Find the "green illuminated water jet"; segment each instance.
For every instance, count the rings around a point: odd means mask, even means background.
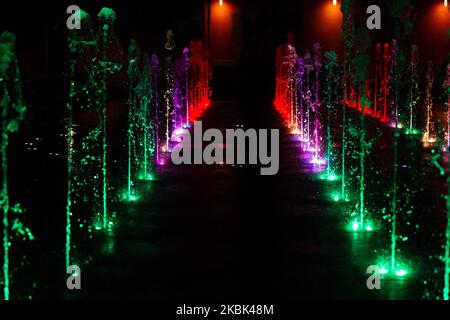
[[[132,168],[135,161],[133,154],[135,155],[136,144],[134,132],[134,129],[136,125],[136,115],[137,103],[136,89],[139,78],[139,62],[140,52],[134,39],[131,39],[128,52],[128,68],[127,72],[128,76],[129,93],[128,106],[129,111],[128,114],[128,129],[127,133],[128,137],[128,142],[127,187],[127,194],[126,198],[129,202],[136,197],[132,189],[133,181],[132,172]]]
[[[436,136],[434,124],[433,107],[433,97],[432,97],[434,77],[433,70],[433,63],[429,60],[426,75],[427,82],[426,93],[425,104],[426,108],[425,119],[425,126],[423,138],[423,142],[426,144],[432,143],[436,141]]]
[[[4,299],[9,301],[10,295],[10,266],[9,255],[11,244],[11,231],[25,232],[30,235],[29,238],[33,239],[29,229],[25,228],[16,218],[11,226],[10,219],[13,214],[21,213],[20,205],[11,206],[9,197],[8,182],[8,156],[9,134],[19,131],[19,123],[23,120],[26,109],[22,97],[22,92],[19,68],[15,51],[16,39],[14,34],[5,31],[0,36],[0,96],[1,118],[1,138],[0,142],[1,164],[2,169],[1,172],[2,179],[0,193],[0,208],[3,213],[3,257]]]
[[[95,41],[92,29],[91,17],[85,11],[81,10],[80,16],[81,29],[74,29],[69,31],[67,42],[68,52],[69,56],[68,61],[68,77],[69,83],[68,96],[68,100],[66,105],[68,116],[66,127],[67,151],[67,176],[66,211],[66,218],[65,261],[66,268],[71,265],[72,245],[71,237],[72,233],[72,221],[74,214],[74,205],[78,200],[76,191],[82,191],[83,187],[89,186],[93,195],[97,194],[96,193],[95,183],[93,186],[85,176],[91,176],[90,171],[83,175],[85,167],[89,164],[90,153],[86,156],[79,159],[76,149],[75,138],[75,126],[74,115],[76,107],[83,109],[82,100],[85,104],[86,109],[91,103],[89,97],[89,93],[95,90],[94,85],[94,81],[90,78],[84,83],[77,75],[77,71],[83,68],[89,68],[81,62],[81,61],[91,47],[95,47]],[[74,166],[80,164],[82,169],[80,174],[76,175],[74,172]],[[92,150],[86,146],[90,146],[88,138],[82,142],[87,152]],[[95,134],[90,135],[95,137]]]
[[[420,97],[419,84],[419,77],[418,68],[419,60],[418,47],[414,44],[411,48],[411,54],[409,68],[409,73],[410,79],[408,99],[409,113],[409,120],[407,133],[412,134],[416,132],[415,127],[415,108],[418,102]]]
[[[174,104],[173,100],[174,86],[174,50],[176,46],[174,39],[174,35],[172,31],[168,29],[166,36],[167,41],[165,45],[166,53],[165,77],[166,83],[166,88],[164,96],[165,102],[165,139],[166,141],[164,149],[166,153],[170,151],[170,144],[171,132],[173,128],[173,108]]]
[[[444,273],[444,279],[443,300],[450,300],[450,174],[447,178],[447,185],[448,191],[446,199],[447,219],[447,223],[445,233],[445,245],[444,262],[445,266]],[[447,97],[447,111],[450,107],[450,64],[448,64],[446,78],[444,82],[444,89],[446,89]],[[450,126],[450,118],[447,117],[448,124],[446,125]],[[450,148],[447,143],[447,151],[450,152]],[[448,162],[449,169],[450,171],[450,162]]]
[[[366,184],[365,180],[366,172],[366,168],[365,164],[366,160],[366,155],[369,151],[370,143],[366,139],[365,116],[366,107],[370,107],[371,103],[367,96],[365,84],[366,78],[366,74],[369,61],[369,58],[366,54],[360,53],[354,58],[355,74],[355,82],[359,89],[361,107],[359,137],[360,148],[359,153],[359,171],[360,169],[359,178],[359,222],[360,226],[364,227],[364,221],[367,214],[365,206],[365,192]]]
[[[327,123],[327,134],[326,157],[327,163],[326,178],[331,181],[336,179],[336,170],[335,166],[336,158],[335,152],[333,148],[333,138],[331,132],[332,117],[334,116],[335,109],[334,107],[338,100],[338,89],[340,81],[340,76],[339,65],[337,61],[337,54],[333,51],[329,51],[325,53],[325,57],[327,60],[325,67],[326,71],[326,79]]]
[[[391,213],[391,257],[390,266],[391,270],[395,270],[396,268],[397,235],[397,194],[398,188],[397,184],[398,174],[398,140],[400,135],[398,126],[399,122],[398,111],[398,107],[395,107],[396,113],[394,119],[393,128],[394,132],[393,143],[393,185],[392,190]],[[397,42],[393,39],[392,48],[392,57],[391,64],[393,67],[391,68],[392,72],[396,72],[397,57],[398,51]],[[391,101],[392,105],[398,106],[399,102],[398,96],[399,80],[399,76],[393,76],[394,86],[394,95]]]
[[[98,14],[99,28],[95,36],[90,16],[85,12],[81,11],[81,29],[70,31],[68,37],[68,45],[70,53],[68,70],[69,76],[69,97],[67,105],[69,116],[67,128],[67,155],[68,161],[67,176],[66,231],[66,264],[70,263],[73,247],[71,243],[71,235],[74,224],[72,220],[76,214],[80,224],[85,212],[92,212],[94,216],[87,217],[89,221],[84,221],[90,226],[92,222],[96,230],[105,229],[112,224],[108,219],[108,204],[109,200],[108,169],[107,157],[108,153],[107,132],[107,110],[108,84],[111,78],[121,67],[121,48],[115,36],[113,26],[116,17],[114,11],[108,8],[103,8]],[[83,123],[79,127],[79,132],[74,131],[79,122]]]
[[[343,15],[342,33],[344,45],[344,68],[343,91],[342,118],[342,140],[341,163],[341,198],[344,202],[348,199],[347,190],[346,172],[347,142],[347,116],[346,112],[348,97],[348,89],[350,89],[352,81],[353,67],[352,63],[353,57],[353,44],[354,32],[353,9],[353,0],[343,0],[340,9]]]
[[[67,136],[67,185],[66,220],[66,235],[65,256],[65,260],[66,270],[70,265],[71,237],[71,227],[72,205],[72,195],[73,187],[72,183],[73,147],[73,99],[76,93],[75,90],[75,82],[74,78],[76,61],[72,59],[69,63],[69,82],[70,80],[69,89],[69,97],[67,105],[68,113],[69,113],[67,127],[66,126]]]
[[[314,69],[314,65],[309,49],[306,49],[304,59],[303,59],[305,75],[306,75],[305,84],[305,88],[304,97],[306,101],[305,110],[304,141],[306,145],[306,150],[310,150],[311,146],[311,117],[312,103],[311,80],[311,73]]]
[[[101,192],[102,198],[102,202],[101,219],[104,230],[109,226],[108,219],[108,178],[107,173],[108,169],[107,158],[108,147],[107,136],[107,78],[121,69],[120,62],[113,60],[109,55],[108,50],[117,50],[117,41],[114,34],[114,23],[116,19],[116,13],[111,9],[106,7],[101,9],[98,15],[99,23],[99,28],[97,40],[97,48],[99,53],[98,58],[98,62],[96,67],[98,75],[98,87],[100,99],[98,99],[97,104],[99,112],[99,131],[102,137],[101,146],[101,174],[102,188]]]
[[[129,62],[128,67],[129,96],[128,103],[129,108],[128,117],[128,128],[127,132],[128,138],[128,158],[127,181],[127,191],[125,197],[126,201],[132,201],[137,200],[138,196],[135,189],[133,187],[135,179],[148,180],[153,180],[153,167],[155,151],[155,136],[151,114],[151,103],[152,99],[151,76],[150,64],[148,56],[144,54],[142,72],[139,67],[140,57],[140,53],[135,40],[131,40],[129,48],[128,57]]]
[[[143,57],[143,69],[140,75],[140,80],[138,85],[137,92],[139,99],[139,121],[141,125],[141,130],[142,142],[140,143],[141,151],[141,156],[140,167],[138,171],[138,178],[142,180],[154,180],[154,167],[156,156],[156,135],[154,123],[155,122],[156,110],[152,104],[152,94],[153,96],[151,81],[152,76],[149,56],[146,53]]]

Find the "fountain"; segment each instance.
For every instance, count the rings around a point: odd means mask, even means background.
[[[189,45],[189,50],[191,54],[188,63],[189,70],[188,73],[188,88],[187,92],[188,116],[186,120],[188,126],[201,116],[205,109],[209,107],[211,94],[210,83],[212,75],[212,70],[209,61],[209,53],[204,47],[202,41],[198,40],[192,40]]]
[[[415,127],[415,112],[416,106],[420,98],[419,83],[419,74],[418,70],[419,60],[418,47],[415,45],[411,45],[411,52],[409,68],[409,77],[410,79],[408,96],[409,118],[406,134],[415,134],[418,132]]]
[[[162,159],[161,154],[162,147],[160,143],[160,115],[161,109],[160,111],[159,92],[159,84],[160,66],[158,56],[154,54],[151,56],[150,67],[150,71],[151,75],[150,80],[151,92],[153,93],[151,97],[151,105],[154,112],[154,120],[153,124],[155,129],[155,156],[156,164],[160,165],[164,163],[163,157]]]
[[[312,78],[311,74],[314,70],[314,65],[309,49],[305,49],[305,54],[303,60],[303,64],[305,72],[305,80],[304,82],[305,86],[304,93],[305,105],[304,128],[305,132],[303,134],[304,138],[305,148],[308,152],[313,150],[312,144],[311,146],[312,141],[311,132],[314,130],[311,130],[311,113],[313,108],[311,84],[311,78]]]
[[[99,111],[100,117],[99,127],[102,139],[101,145],[102,149],[102,155],[101,159],[102,166],[101,170],[102,192],[102,208],[101,217],[103,229],[106,229],[112,222],[108,220],[108,200],[107,153],[108,149],[107,134],[107,78],[121,69],[120,60],[118,57],[110,56],[109,55],[118,51],[117,49],[119,46],[114,33],[114,23],[116,19],[116,13],[111,9],[106,7],[101,9],[98,15],[99,23],[99,28],[97,40],[97,48],[98,52],[97,63],[94,67],[97,71],[100,95],[100,99],[96,102]]]
[[[67,154],[68,164],[67,168],[68,180],[66,211],[66,264],[70,265],[71,247],[72,218],[74,210],[81,214],[85,212],[93,212],[95,216],[93,220],[94,228],[98,230],[107,228],[113,223],[108,220],[108,203],[107,154],[108,150],[107,137],[107,87],[110,77],[120,69],[121,50],[113,31],[113,25],[116,17],[114,11],[108,8],[104,8],[98,13],[99,25],[97,36],[93,34],[89,15],[81,10],[81,22],[84,28],[71,30],[68,36],[68,45],[70,53],[68,66],[69,72],[69,96],[67,107],[69,114],[67,126]],[[88,124],[83,126],[80,132],[75,132],[76,123],[86,121],[82,119],[82,114],[90,115]],[[80,137],[75,140],[75,134]],[[79,205],[74,209],[75,203]],[[78,221],[83,217],[79,216]]]
[[[359,142],[360,143],[359,158],[359,202],[357,207],[359,208],[359,217],[358,226],[356,229],[362,228],[366,229],[365,223],[365,219],[367,215],[367,211],[365,205],[365,194],[366,184],[365,180],[366,172],[366,155],[368,155],[370,143],[366,139],[365,116],[365,109],[371,105],[371,103],[368,99],[366,93],[366,88],[365,84],[366,80],[366,75],[369,59],[367,55],[363,53],[359,53],[354,59],[355,73],[355,83],[359,90],[360,103],[362,110],[360,114]],[[355,227],[355,222],[352,223]]]
[[[128,51],[128,68],[127,72],[128,76],[129,93],[128,104],[128,128],[127,132],[128,138],[128,154],[127,177],[127,192],[125,198],[128,201],[135,201],[137,197],[135,190],[132,190],[133,184],[134,172],[138,164],[138,159],[136,153],[137,144],[139,143],[137,136],[137,131],[139,131],[139,119],[138,110],[140,101],[137,92],[137,88],[140,74],[139,67],[140,51],[135,40],[131,39]]]
[[[141,53],[137,46],[136,41],[132,39],[130,43],[128,55],[128,75],[129,95],[128,104],[129,108],[128,117],[128,157],[127,180],[127,190],[123,198],[127,201],[135,201],[139,198],[137,191],[134,187],[136,179],[143,180],[153,180],[153,175],[154,171],[153,166],[156,148],[156,133],[154,130],[154,124],[157,120],[156,108],[154,108],[152,96],[152,70],[148,55],[144,54],[141,60]],[[139,65],[142,64],[142,71]]]
[[[397,42],[394,38],[391,45],[390,66],[390,90],[389,88],[390,97],[389,101],[390,103],[390,107],[391,115],[390,113],[391,125],[392,127],[397,128],[400,123],[399,89],[400,83],[399,85],[400,70],[398,70],[398,58],[399,50]]]
[[[290,43],[277,48],[277,59],[276,63],[277,73],[277,79],[276,90],[275,105],[287,126],[289,128],[295,133],[297,132],[296,128],[298,127],[296,116],[298,107],[297,106],[297,80],[296,78],[298,57],[295,49]]]
[[[11,238],[11,231],[26,232],[29,239],[33,239],[31,232],[16,219],[11,223],[11,218],[22,212],[20,204],[11,205],[10,200],[8,174],[8,155],[9,135],[18,131],[20,122],[23,120],[26,109],[22,97],[22,91],[20,73],[15,51],[16,43],[16,39],[14,34],[4,31],[0,36],[0,88],[1,126],[0,151],[1,155],[1,174],[2,180],[0,190],[0,208],[3,213],[3,278],[4,286],[3,284],[4,299],[9,301],[10,295],[10,263],[9,258],[12,239]]]
[[[296,117],[297,121],[296,127],[297,129],[296,133],[300,133],[300,141],[304,141],[304,107],[303,102],[304,98],[303,87],[303,78],[305,70],[304,68],[303,59],[300,57],[298,57],[297,64],[297,71],[296,78],[297,84],[296,82],[297,90],[298,104]]]
[[[77,70],[83,65],[79,58],[88,52],[95,43],[94,37],[92,30],[90,17],[85,11],[81,11],[80,16],[81,20],[80,22],[82,27],[79,29],[74,29],[69,31],[67,44],[69,53],[68,66],[69,94],[67,103],[68,119],[66,127],[67,149],[67,179],[66,212],[66,227],[65,256],[65,264],[67,269],[71,264],[71,249],[72,245],[71,240],[72,226],[73,206],[75,202],[74,195],[75,184],[77,183],[77,178],[74,173],[74,166],[76,161],[75,140],[74,108],[79,100],[80,93],[84,91],[89,92],[88,88],[81,89],[77,88],[82,85],[77,80]]]
[[[326,74],[326,85],[325,92],[326,96],[327,118],[327,123],[326,156],[327,166],[325,180],[333,181],[337,179],[336,172],[337,171],[336,164],[336,156],[335,151],[333,148],[333,138],[331,130],[332,121],[335,117],[336,112],[335,107],[339,101],[338,93],[340,78],[340,68],[337,59],[337,54],[333,51],[329,51],[325,53],[326,62],[325,66]]]
[[[347,113],[346,109],[349,101],[348,92],[352,85],[352,81],[353,67],[352,63],[353,51],[354,25],[352,7],[353,9],[353,0],[344,0],[340,9],[343,15],[343,19],[342,30],[344,46],[344,64],[343,87],[342,123],[342,140],[341,163],[341,183],[340,200],[344,201],[348,200],[346,175],[347,139]]]
[[[165,45],[166,54],[165,65],[165,91],[164,95],[165,107],[165,128],[165,145],[162,150],[165,152],[170,152],[170,144],[171,132],[173,131],[174,123],[173,115],[174,115],[174,74],[174,50],[176,46],[174,39],[174,35],[172,31],[168,29],[166,36],[167,41]]]
[[[450,176],[447,176],[447,183],[448,193],[446,199],[447,223],[445,233],[445,245],[444,262],[445,266],[444,273],[444,279],[443,300],[450,300]],[[446,78],[443,85],[447,92],[447,122],[448,128],[450,125],[450,66],[448,63],[446,73]],[[447,139],[447,148],[450,152],[448,141]],[[450,171],[450,162],[448,162],[449,168]]]
[[[388,111],[388,99],[390,92],[389,88],[390,78],[390,73],[389,73],[391,61],[391,51],[389,45],[390,44],[385,43],[383,47],[383,61],[384,63],[383,68],[382,91],[382,97],[383,111],[381,119],[382,122],[387,123],[389,122]]]
[[[154,165],[156,158],[156,134],[155,125],[156,110],[152,104],[152,96],[153,94],[151,82],[152,76],[149,57],[146,53],[143,57],[143,67],[137,87],[137,95],[139,99],[138,110],[138,119],[140,130],[140,141],[139,146],[140,150],[139,155],[140,159],[137,174],[138,179],[147,181],[154,180]]]
[[[379,118],[381,114],[379,109],[380,101],[381,103],[382,91],[382,85],[381,87],[382,79],[382,53],[381,44],[377,43],[376,47],[375,62],[375,75],[374,84],[373,115],[378,118]]]
[[[428,146],[436,141],[436,134],[434,126],[433,111],[433,99],[432,94],[434,78],[433,69],[433,63],[429,60],[426,75],[427,82],[426,91],[425,105],[426,109],[425,118],[425,125],[424,132],[422,140],[425,146]]]
[[[176,61],[175,65],[175,69],[176,75],[174,81],[174,113],[175,131],[189,126],[189,84],[188,86],[189,80],[188,78],[190,61],[189,60],[189,49],[184,47],[182,57]]]
[[[314,128],[313,132],[314,148],[314,156],[312,162],[314,164],[322,164],[325,162],[320,154],[322,150],[321,141],[321,124],[319,118],[320,108],[321,104],[319,96],[320,94],[320,74],[322,66],[322,62],[321,61],[322,57],[321,48],[320,44],[316,43],[313,46],[313,55],[315,76],[314,77],[314,101],[312,105],[314,114]]]

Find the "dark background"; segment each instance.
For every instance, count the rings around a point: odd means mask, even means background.
[[[65,25],[67,17],[66,11],[67,5],[76,4],[89,13],[95,24],[97,14],[104,5],[113,8],[117,14],[116,31],[124,47],[127,47],[130,38],[136,38],[141,48],[148,52],[158,52],[165,43],[165,30],[170,29],[174,30],[178,47],[183,48],[192,39],[203,39],[205,28],[205,7],[207,2],[213,3],[217,0],[163,1],[120,0],[100,1],[50,1],[6,1],[1,4],[0,17],[0,30],[8,30],[17,34],[17,50],[23,76],[61,76],[63,70],[66,51],[65,43],[67,31]],[[263,56],[267,59],[271,58],[276,47],[285,41],[287,32],[292,31],[296,36],[297,46],[302,49],[309,47],[316,41],[320,41],[324,49],[341,51],[342,47],[338,38],[340,32],[327,36],[320,27],[322,23],[320,16],[314,15],[319,6],[328,1],[268,0],[261,1],[251,0],[226,0],[240,10],[240,18],[241,56],[247,55]],[[431,12],[435,6],[443,5],[441,0],[426,1],[412,0],[414,8],[412,12],[417,15],[416,27],[413,33],[413,41],[418,44],[422,60],[444,61],[449,47],[440,33],[446,28],[442,26],[443,21],[437,21]],[[367,15],[364,10],[368,5],[375,4],[380,5],[382,12],[382,29],[370,32],[372,43],[381,42],[390,42],[393,37],[393,20],[384,1],[358,0],[355,4],[355,20],[357,25],[365,23]]]

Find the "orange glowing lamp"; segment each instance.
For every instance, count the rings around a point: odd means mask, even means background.
[[[219,5],[222,6],[223,6],[223,0],[219,0]]]

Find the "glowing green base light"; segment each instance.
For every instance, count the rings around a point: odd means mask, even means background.
[[[334,192],[330,194],[330,198],[335,202],[349,202],[349,199],[347,198],[343,199],[340,192]]]
[[[405,133],[408,135],[420,135],[421,133],[421,131],[417,129],[408,129],[404,131],[406,132]]]
[[[402,277],[406,275],[407,273],[407,271],[403,269],[400,269],[396,271],[395,274],[400,277]]]
[[[104,229],[103,224],[103,223],[98,222],[94,224],[94,229],[98,231],[102,230],[111,231],[113,229],[114,223],[113,221],[108,221],[106,222],[106,226]]]
[[[143,175],[139,175],[138,178],[139,180],[150,181],[154,181],[155,179],[155,177],[151,174],[141,174]]]
[[[139,197],[136,195],[129,195],[131,196],[127,196],[125,199],[125,200],[130,202],[134,202],[139,200]]]
[[[389,269],[385,267],[389,264],[385,262],[381,262],[383,263],[379,263],[376,265],[380,266],[380,274],[388,278],[393,279],[402,279],[406,277],[411,273],[405,265],[398,265],[393,269]]]
[[[384,268],[386,267],[381,267],[380,270],[380,274],[387,274],[389,272],[388,269]]]
[[[317,177],[321,180],[331,181],[329,182],[337,181],[339,178],[339,176],[333,173],[326,173],[326,172],[321,174]]]
[[[128,192],[124,192],[121,197],[120,197],[122,201],[127,202],[135,202],[139,200],[140,198],[141,197],[135,194],[129,194]]]
[[[356,221],[351,222],[350,227],[349,229],[354,232],[370,232],[374,231],[374,227],[372,223],[371,222],[367,222],[363,225],[361,225],[358,221],[354,220]]]

